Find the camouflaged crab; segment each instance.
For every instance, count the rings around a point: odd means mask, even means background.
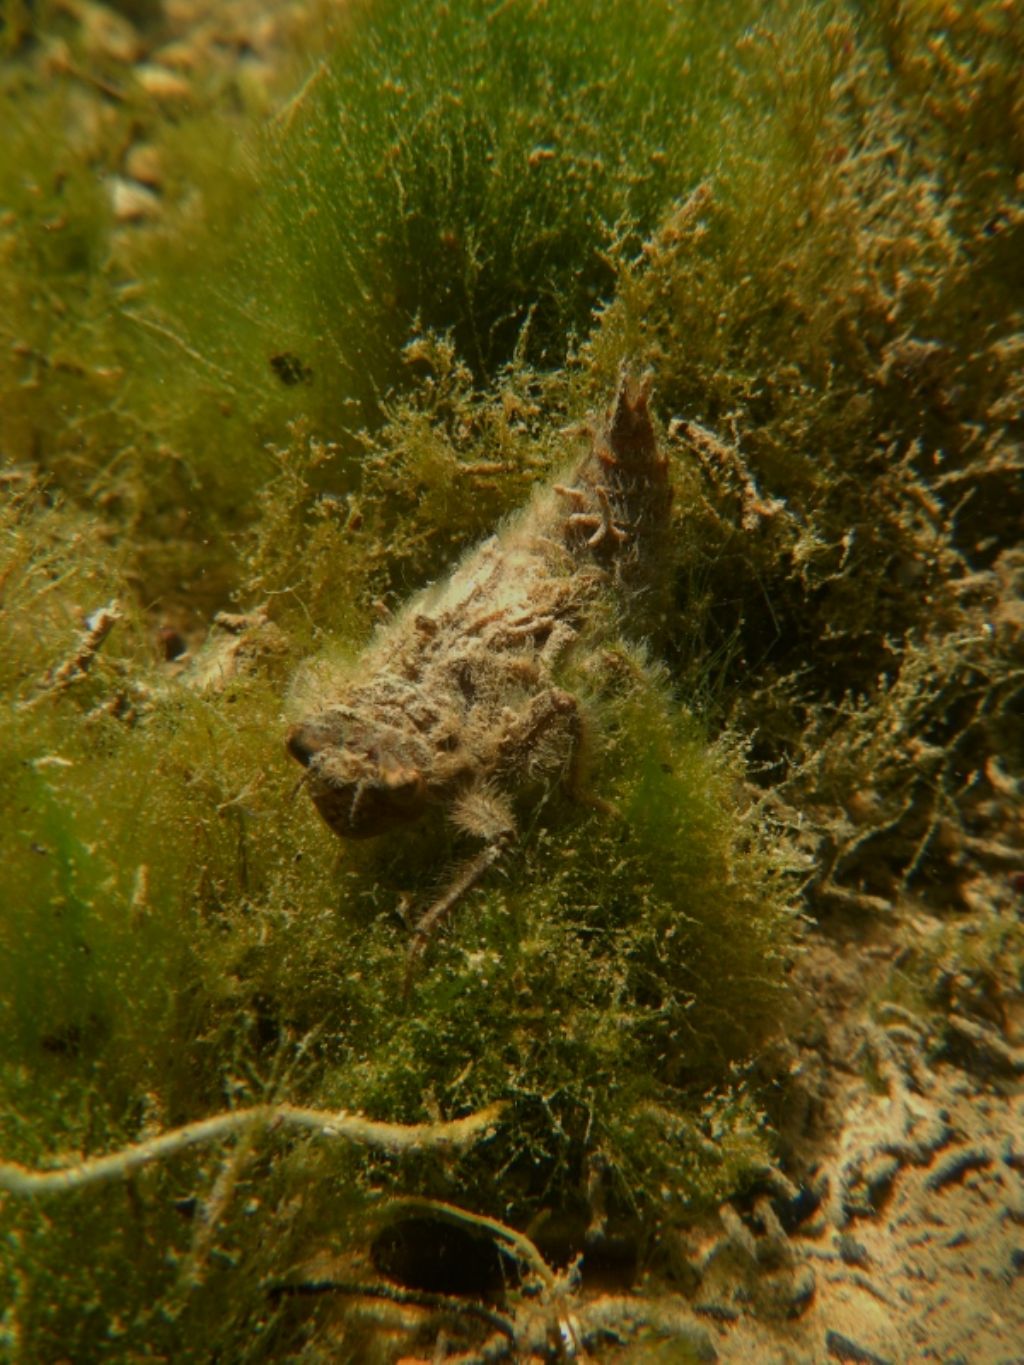
[[[416,954],[434,928],[500,857],[516,835],[515,802],[526,790],[560,779],[571,794],[580,795],[584,719],[578,698],[556,682],[556,667],[583,636],[600,641],[602,620],[615,619],[617,629],[650,621],[649,601],[662,567],[660,549],[668,524],[671,496],[667,461],[659,451],[648,408],[649,381],[623,378],[606,420],[587,429],[591,447],[564,479],[542,487],[518,517],[468,555],[447,580],[423,591],[371,642],[351,676],[321,710],[290,729],[287,749],[306,769],[307,788],[326,823],[343,839],[379,835],[414,821],[431,806],[441,806],[457,827],[483,842],[479,851],[456,872],[446,890],[420,918],[412,945]],[[615,614],[603,610],[611,596],[620,608]]]

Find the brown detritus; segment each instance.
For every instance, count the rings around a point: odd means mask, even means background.
[[[954,1054],[958,1052],[969,1056],[979,1071],[1008,1076],[1024,1076],[1024,1048],[1011,1046],[992,1029],[951,1011],[946,1020],[948,1050]]]
[[[591,448],[566,482],[554,482],[537,496],[518,520],[474,551],[442,586],[430,588],[379,633],[356,667],[355,679],[289,732],[288,750],[306,769],[308,790],[328,826],[345,839],[373,836],[411,823],[432,807],[440,807],[458,828],[483,842],[483,849],[467,862],[419,919],[410,957],[421,954],[432,932],[501,857],[516,835],[515,803],[526,794],[559,780],[570,794],[608,811],[606,802],[586,796],[583,770],[587,725],[579,697],[557,685],[557,668],[581,636],[598,630],[610,592],[635,630],[656,628],[661,551],[671,502],[667,460],[659,452],[648,408],[649,380],[622,379],[607,421],[592,433]]]
[[[22,705],[30,708],[46,697],[58,695],[84,679],[90,670],[101,647],[123,614],[118,602],[114,601],[91,613],[86,619],[86,629],[80,636],[74,652],[43,679],[36,694]]]
[[[259,608],[249,613],[217,612],[206,641],[193,658],[188,656],[182,661],[188,664],[184,676],[188,684],[199,692],[218,692],[238,677],[252,671],[258,663],[286,651],[286,642],[283,633],[269,618],[265,609]]]

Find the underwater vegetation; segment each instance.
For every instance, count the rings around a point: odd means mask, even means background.
[[[1008,992],[1021,967],[1020,920],[992,902],[958,938],[976,867],[1014,840],[1006,805],[1020,786],[1024,249],[1024,17],[1006,3],[461,3],[377,2],[293,21],[265,85],[195,71],[188,99],[156,94],[136,70],[168,40],[168,15],[133,7],[128,48],[96,41],[96,6],[4,7],[0,171],[0,801],[0,1160],[37,1171],[136,1146],[212,1115],[260,1110],[258,1119],[108,1181],[47,1198],[0,1195],[0,1349],[12,1358],[395,1359],[386,1319],[281,1290],[321,1281],[376,1283],[405,1243],[452,1225],[513,1248],[505,1257],[555,1314],[554,1267],[616,1254],[645,1265],[686,1217],[761,1182],[777,1160],[788,1095],[772,1049],[809,1008],[791,979],[806,923],[886,915],[907,894],[949,923],[941,945],[901,964],[900,990],[922,1011],[945,989]],[[405,993],[410,924],[468,852],[464,834],[436,812],[398,836],[341,844],[314,818],[283,745],[310,677],[350,676],[374,631],[579,456],[579,424],[604,413],[624,364],[652,375],[651,407],[676,496],[656,567],[664,624],[637,632],[622,604],[603,607],[599,645],[568,649],[556,679],[586,711],[586,782],[606,808],[573,800],[542,771],[506,857],[432,942]],[[141,142],[163,166],[151,213],[125,218],[114,193]],[[338,1141],[329,1118],[344,1109],[406,1136]],[[327,1116],[304,1137],[269,1115],[285,1105]],[[463,1144],[446,1126],[484,1115]]]

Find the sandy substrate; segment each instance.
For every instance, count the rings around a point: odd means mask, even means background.
[[[788,1169],[805,1177],[795,1198],[782,1191],[745,1209],[742,1221],[724,1210],[725,1238],[711,1233],[691,1245],[689,1261],[703,1271],[691,1305],[709,1326],[720,1360],[734,1362],[890,1361],[997,1362],[1024,1362],[1024,1095],[1024,1050],[1008,1046],[1001,1031],[954,1013],[932,1029],[897,1005],[864,1008],[865,987],[876,977],[887,937],[894,941],[915,930],[919,915],[898,916],[869,946],[834,945],[815,935],[802,971],[824,1005],[793,1050],[794,1086],[789,1096]]]

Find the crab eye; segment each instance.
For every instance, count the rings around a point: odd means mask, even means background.
[[[286,738],[286,746],[289,753],[303,766],[308,767],[313,758],[326,746],[327,742],[317,728],[308,724],[300,724],[291,728]]]

